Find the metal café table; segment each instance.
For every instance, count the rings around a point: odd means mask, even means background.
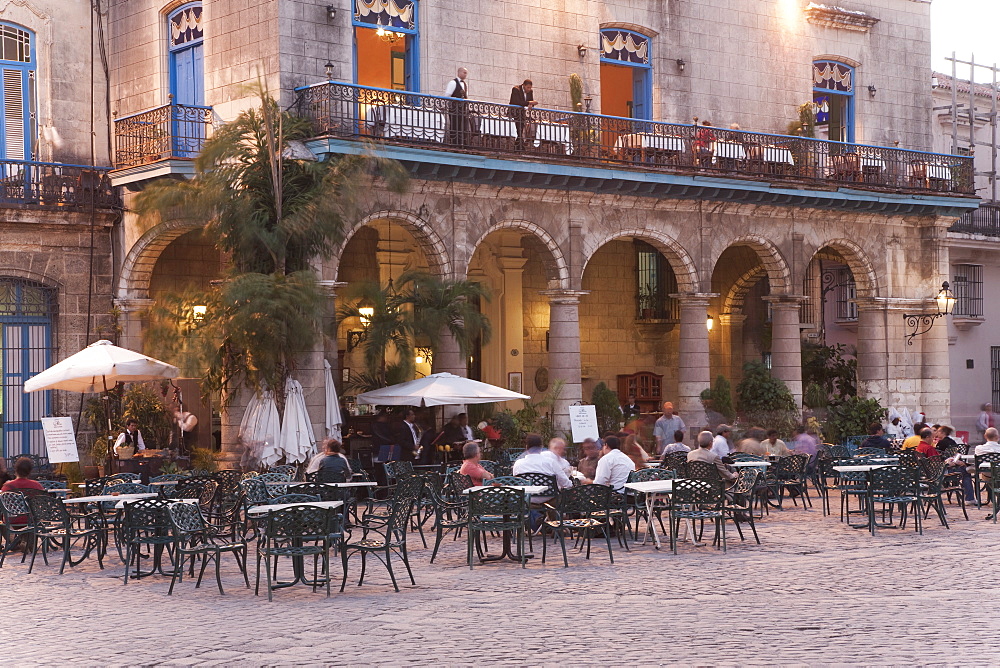
[[[247,510],[247,515],[257,517],[266,516],[271,512],[296,507],[309,507],[333,509],[339,508],[344,505],[342,501],[315,501],[309,502],[262,505],[253,506]],[[325,579],[310,581],[305,578],[304,556],[292,556],[293,580],[284,582],[276,582],[271,586],[276,589],[290,587],[300,582],[308,586],[314,587],[326,583]]]
[[[866,487],[865,500],[868,510],[867,514],[868,520],[866,524],[852,524],[848,518],[848,525],[854,528],[867,528],[873,535],[876,527],[874,508],[872,500],[872,480],[871,471],[889,466],[891,464],[864,464],[862,465],[837,465],[832,468],[838,473],[851,473],[864,472],[866,477],[865,481]]]
[[[629,490],[644,494],[647,513],[647,528],[642,543],[645,544],[647,536],[651,534],[656,549],[660,549],[661,543],[653,521],[653,511],[656,501],[669,497],[672,492],[673,479],[665,479],[626,483],[624,487]]]
[[[506,558],[519,563],[521,562],[521,555],[517,555],[513,553],[513,548],[510,530],[503,530],[503,546],[501,554],[497,556],[489,557],[485,556],[480,558],[481,562],[499,561]],[[550,489],[544,485],[501,485],[504,487],[520,490],[529,498],[534,495],[541,495]],[[474,491],[479,491],[495,487],[487,484],[482,486],[476,486],[462,490],[462,494],[468,494]],[[524,555],[525,559],[533,558],[533,555]]]

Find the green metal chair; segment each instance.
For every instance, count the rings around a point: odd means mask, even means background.
[[[221,554],[232,553],[244,578],[246,587],[250,588],[247,571],[248,546],[246,539],[240,538],[234,540],[227,536],[220,536],[205,519],[197,505],[185,503],[172,503],[168,509],[176,566],[173,570],[168,595],[172,595],[175,582],[183,581],[184,561],[190,556],[192,573],[196,558],[201,557],[202,564],[195,588],[199,588],[206,568],[210,560],[214,560],[216,580],[220,593],[224,595],[220,570]]]
[[[527,498],[523,491],[509,487],[488,487],[483,489],[470,491],[466,525],[468,530],[467,543],[467,559],[470,570],[473,569],[473,546],[480,546],[480,539],[483,534],[489,532],[516,532],[518,551],[522,568],[525,567],[524,539],[528,508]]]
[[[129,578],[139,579],[153,574],[159,569],[162,573],[161,560],[165,548],[174,568],[172,550],[174,539],[170,534],[171,524],[168,510],[172,502],[162,499],[145,499],[125,503],[123,524],[120,536],[125,545],[125,571],[123,584],[127,585]],[[144,550],[152,549],[154,564],[153,569],[145,574],[141,570],[141,561]],[[135,560],[135,573],[131,576],[130,571],[133,559]]]
[[[542,524],[542,542],[543,546],[542,563],[545,562],[547,546],[546,533],[552,533],[559,538],[564,562],[564,567],[568,567],[565,534],[579,534],[586,542],[587,549],[586,557],[589,561],[591,549],[591,539],[595,531],[600,531],[606,539],[610,562],[614,563],[610,534],[613,489],[609,486],[595,484],[572,487],[561,491],[554,501],[545,504],[546,508],[555,514],[554,519],[545,519]]]
[[[715,523],[715,536],[713,543],[721,546],[723,552],[727,549],[725,533],[725,514],[723,508],[725,500],[725,493],[720,487],[704,480],[682,479],[674,481],[669,508],[670,541],[673,552],[677,554],[677,547],[680,522],[685,519],[702,522],[709,519]]]
[[[60,568],[61,575],[67,564],[73,567],[83,562],[95,549],[99,566],[103,571],[102,550],[102,527],[91,515],[71,516],[62,501],[47,495],[33,495],[27,497],[30,520],[34,527],[35,540],[28,573],[31,573],[39,548],[43,546],[53,545],[62,549],[63,557]],[[82,539],[83,556],[74,561],[71,554],[71,548]]]

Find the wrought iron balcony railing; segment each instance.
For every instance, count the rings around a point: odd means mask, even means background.
[[[298,88],[297,113],[312,120],[317,136],[335,136],[482,154],[494,154],[602,166],[624,166],[667,172],[681,171],[812,182],[868,189],[914,190],[973,195],[972,158],[966,157],[717,128],[709,126],[667,123],[535,108],[531,109],[330,82]]]
[[[115,168],[120,169],[137,166],[167,159],[192,159],[199,154],[205,141],[212,133],[212,107],[169,104],[123,117],[115,120]]]
[[[982,203],[978,209],[966,213],[951,227],[949,231],[977,234],[996,237],[1000,237],[1000,203]]]
[[[25,204],[50,207],[88,207],[109,208],[118,206],[120,202],[107,174],[108,169],[89,166],[28,161],[2,160],[0,164],[0,204]]]

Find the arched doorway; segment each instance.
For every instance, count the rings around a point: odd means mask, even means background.
[[[771,284],[767,269],[754,249],[745,245],[729,246],[720,256],[712,273],[711,292],[718,294],[711,309],[717,315],[718,325],[710,334],[711,367],[713,380],[719,374],[726,376],[734,387],[742,377],[742,365],[749,360],[760,360],[770,369],[772,346],[772,319],[770,304],[763,299],[771,294]]]

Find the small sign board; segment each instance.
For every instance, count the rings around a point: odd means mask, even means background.
[[[599,439],[599,432],[596,413],[596,407],[593,405],[577,405],[568,407],[573,441],[578,444],[587,438]]]
[[[41,419],[46,446],[50,463],[79,462],[79,455],[71,417],[49,417]]]

